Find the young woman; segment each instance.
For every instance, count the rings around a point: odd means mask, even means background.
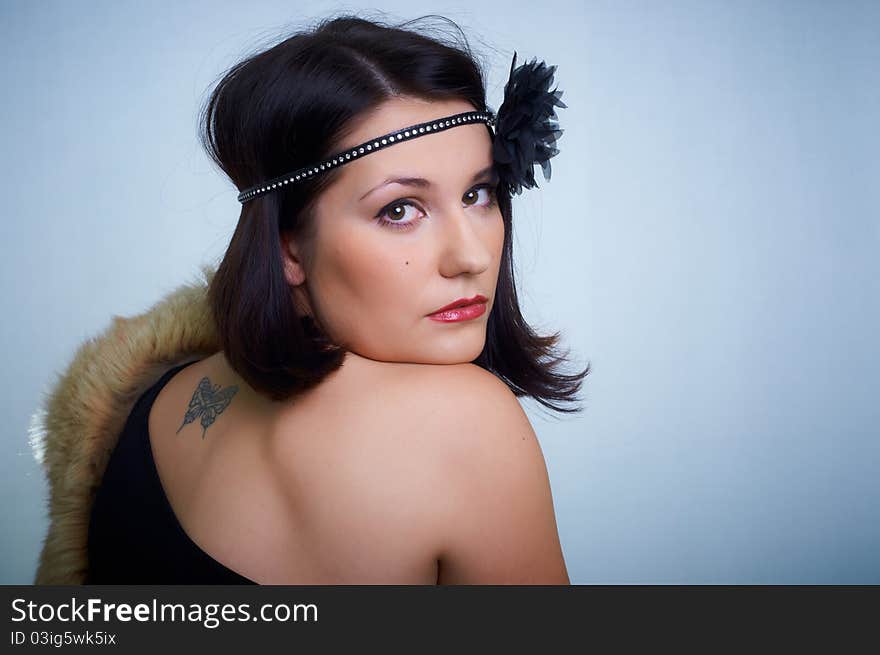
[[[133,404],[114,401],[112,413],[126,416],[123,429],[80,441],[99,444],[80,458],[92,462],[92,472],[75,477],[68,466],[53,481],[53,499],[76,488],[89,517],[87,533],[50,528],[37,580],[106,583],[414,584],[568,584],[548,478],[539,444],[516,396],[529,396],[557,411],[566,411],[589,368],[572,376],[558,372],[557,335],[539,336],[527,326],[519,310],[513,277],[511,195],[534,185],[533,163],[548,168],[558,130],[552,120],[560,93],[548,91],[553,69],[536,64],[512,67],[504,103],[496,115],[487,107],[481,70],[466,46],[425,36],[423,31],[342,16],[291,37],[231,68],[215,88],[203,112],[203,140],[209,153],[240,191],[241,215],[229,248],[202,295],[179,295],[137,320],[120,320],[104,341],[116,348],[115,372]],[[149,340],[153,367],[120,366],[118,362]],[[61,437],[49,435],[47,452],[57,468]]]

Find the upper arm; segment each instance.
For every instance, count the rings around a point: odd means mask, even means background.
[[[437,489],[437,514],[440,527],[439,584],[569,584],[568,577],[559,540],[549,480],[541,448],[528,418],[511,390],[492,374],[471,365],[458,368],[456,383],[440,401],[443,411],[442,420],[430,422],[442,432],[437,435],[444,488]]]

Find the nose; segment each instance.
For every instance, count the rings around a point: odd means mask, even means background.
[[[482,273],[491,265],[492,257],[489,240],[490,234],[490,225],[486,223],[481,224],[480,221],[493,220],[483,216],[475,216],[466,209],[448,211],[440,221],[442,225],[441,248],[439,266],[441,274],[446,277],[452,277],[465,273],[475,275]]]

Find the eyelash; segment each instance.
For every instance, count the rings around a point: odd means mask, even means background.
[[[407,205],[417,207],[416,204],[406,199],[398,199],[386,205],[380,210],[376,216],[380,225],[395,230],[406,230],[413,229],[423,219],[417,219],[404,223],[397,221],[393,221],[382,218],[385,213],[394,207]],[[485,189],[489,190],[489,202],[485,205],[481,205],[485,209],[490,209],[497,206],[497,184],[483,183],[475,186],[468,190],[468,193]]]

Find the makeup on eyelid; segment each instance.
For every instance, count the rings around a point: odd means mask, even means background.
[[[397,220],[390,220],[383,218],[389,210],[399,207],[410,207],[419,208],[416,202],[406,198],[400,198],[382,207],[376,215],[377,222],[384,227],[388,227],[395,230],[406,230],[411,229],[417,225],[421,218],[417,218],[404,222]],[[489,183],[484,183],[476,185],[470,189],[465,195],[483,190],[488,191],[488,198],[486,204],[471,204],[466,206],[471,207],[481,207],[485,209],[491,209],[497,206],[497,180]]]
[[[401,176],[392,176],[387,179],[375,187],[366,192],[359,200],[363,200],[380,189],[391,184],[397,184],[405,186],[412,186],[422,188],[429,188],[433,185],[429,180],[421,177]],[[494,163],[478,171],[471,179],[470,184],[475,185],[476,183],[484,181],[489,183],[493,186],[497,186],[499,182],[499,175]]]

